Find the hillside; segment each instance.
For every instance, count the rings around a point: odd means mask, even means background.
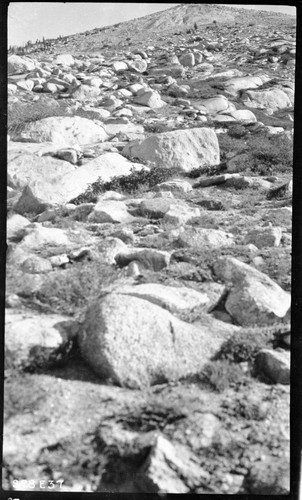
[[[295,19],[289,16],[208,5],[183,5],[124,23],[52,40],[45,40],[8,56],[8,138],[7,235],[3,478],[4,490],[39,491],[87,492],[231,494],[280,495],[289,494],[289,424],[291,324],[292,177],[295,82]]]

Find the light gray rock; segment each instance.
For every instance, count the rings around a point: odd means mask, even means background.
[[[191,227],[193,228],[186,228],[185,231],[180,234],[178,240],[179,245],[185,247],[192,247],[199,248],[207,247],[214,248],[220,248],[224,246],[229,246],[234,245],[234,238],[231,233],[227,233],[223,231],[209,228]]]
[[[89,222],[105,223],[106,222],[121,223],[125,223],[130,222],[134,219],[129,213],[127,209],[127,205],[123,201],[105,200],[100,200],[95,206],[92,212],[89,214],[88,219]]]
[[[245,102],[246,105],[258,108],[266,109],[270,109],[274,111],[288,107],[293,106],[293,101],[286,92],[277,88],[260,91],[246,91],[246,95],[248,96],[249,100]]]
[[[117,153],[106,153],[87,163],[83,166],[75,169],[70,163],[64,162],[72,171],[55,179],[50,179],[50,183],[45,179],[31,180],[30,186],[25,187],[20,198],[13,209],[20,214],[30,212],[41,213],[48,207],[54,205],[61,205],[67,203],[81,194],[85,193],[91,184],[99,180],[106,182],[117,176],[129,175],[133,169],[137,170],[146,169],[145,165],[136,164],[132,163],[122,156]],[[52,160],[58,162],[61,160]]]
[[[75,61],[72,55],[70,54],[59,54],[54,61],[55,64],[66,66],[70,66],[74,65]]]
[[[178,64],[167,64],[161,67],[156,67],[150,68],[149,67],[148,72],[150,75],[161,76],[165,75],[170,76],[174,78],[183,78],[185,75],[185,69],[182,65]]]
[[[195,487],[199,485],[204,481],[209,479],[209,474],[193,460],[187,448],[179,444],[174,445],[164,437],[159,434],[147,458],[140,469],[136,481],[141,491],[164,494],[179,493],[189,493]]]
[[[253,112],[249,110],[236,110],[230,112],[230,115],[237,120],[249,123],[256,122],[257,122],[257,119]]]
[[[182,200],[175,200],[170,206],[168,210],[163,217],[163,221],[173,224],[177,225],[177,226],[185,224],[196,217],[200,217],[201,213],[199,207],[193,207],[189,205]]]
[[[115,72],[120,73],[118,72],[123,72],[128,70],[128,66],[126,62],[122,61],[114,61],[112,64],[112,66]]]
[[[37,314],[31,311],[23,311],[20,313],[13,311],[7,310],[5,316],[5,362],[7,367],[16,366],[27,366],[36,360],[34,350],[37,349],[47,357],[65,344],[67,339],[67,335],[64,331],[64,323],[67,324],[66,321],[70,322],[70,318],[61,315],[53,314]]]
[[[218,278],[226,283],[231,283],[232,286],[225,303],[225,308],[229,313],[240,325],[245,326],[272,324],[283,318],[289,313],[291,301],[291,297],[289,293],[284,291],[280,286],[263,273],[233,257],[219,257],[213,266],[214,272]]]
[[[30,91],[33,89],[34,85],[34,84],[33,80],[29,79],[20,80],[16,83],[17,87],[21,89],[21,90]]]
[[[49,260],[53,268],[54,267],[60,267],[64,266],[70,262],[68,257],[66,253],[62,254],[51,256]]]
[[[49,260],[41,257],[37,255],[32,255],[24,260],[21,264],[21,268],[23,272],[27,273],[34,274],[44,273],[52,271],[52,266]]]
[[[160,307],[142,299],[113,293],[91,304],[87,311],[82,330],[79,334],[78,340],[82,356],[100,377],[112,379],[116,384],[133,388],[139,388],[169,380],[176,380],[183,376],[199,372],[219,348],[223,341],[237,328],[225,324],[221,327],[221,322],[208,318],[206,326],[198,328],[179,320]]]
[[[208,128],[196,128],[188,130],[180,130],[158,134],[154,134],[142,141],[135,141],[130,143],[124,148],[123,154],[138,158],[145,161],[151,161],[158,165],[166,168],[173,167],[177,167],[186,172],[190,171],[201,166],[219,164],[220,158],[218,139],[214,131]]]
[[[233,174],[224,174],[226,175],[230,175],[230,177],[226,179],[225,184],[228,187],[234,187],[237,189],[243,189],[254,186],[265,191],[269,191],[270,190],[272,185],[271,182],[267,181],[267,180],[256,177],[252,177],[244,176]]]
[[[91,99],[97,98],[101,94],[101,90],[99,87],[95,86],[87,85],[83,84],[74,90],[74,91],[70,90],[70,91],[72,98],[77,100],[78,101],[85,101]]]
[[[214,115],[222,111],[226,111],[230,106],[230,104],[228,100],[225,96],[221,95],[219,95],[219,96],[211,98],[200,100],[193,104],[197,109],[201,109],[205,108],[206,112],[210,114],[210,115]]]
[[[109,190],[111,191],[106,191],[106,192],[98,196],[98,201],[104,200],[110,200],[121,201],[126,199],[126,196],[122,194],[115,191],[113,191]]]
[[[160,108],[166,105],[166,104],[161,98],[159,94],[155,91],[151,90],[146,90],[148,91],[144,91],[141,95],[135,96],[133,102],[137,104],[140,104],[144,106],[147,106],[154,109]]]
[[[67,173],[75,171],[75,167],[68,162],[47,156],[40,157],[34,154],[18,153],[10,158],[8,158],[8,167],[7,169],[8,177],[7,181],[9,186],[15,189],[23,188],[28,185],[32,185],[36,182],[45,183],[45,184],[50,183]]]
[[[37,63],[27,57],[23,57],[16,55],[12,55],[8,57],[8,74],[11,75],[26,73],[34,70],[37,64]]]
[[[247,89],[252,88],[256,88],[260,86],[264,83],[261,77],[259,76],[249,76],[245,77],[241,77],[235,78],[230,79],[223,83],[225,90],[234,95],[236,95],[239,90]]]
[[[182,194],[187,193],[192,191],[193,189],[190,183],[189,182],[182,179],[174,179],[169,181],[168,181],[158,184],[154,187],[154,191],[168,191],[176,195],[181,193]]]
[[[23,229],[31,223],[28,219],[18,214],[14,214],[8,218],[7,223],[7,240],[9,241],[19,240],[23,233]]]
[[[102,260],[110,265],[116,264],[115,258],[119,253],[123,252],[127,252],[127,246],[122,240],[117,237],[107,237],[98,244],[97,249],[98,255]]]
[[[26,233],[19,246],[27,249],[33,251],[40,249],[44,247],[53,246],[73,246],[68,234],[68,231],[62,229],[45,227],[37,223],[32,227],[25,229]]]
[[[128,63],[129,68],[132,70],[133,70],[138,73],[142,73],[146,71],[148,66],[148,64],[146,60],[138,59],[136,60],[134,60]]]
[[[55,117],[50,117],[32,122],[26,123],[20,135],[20,139],[24,140],[25,139],[34,142],[42,142],[49,141],[54,143],[59,146],[65,146],[80,145],[92,143],[102,142],[108,139],[108,137],[103,127],[96,124],[91,120],[77,116],[57,116]]]
[[[143,125],[130,123],[104,123],[104,128],[106,132],[109,136],[115,136],[121,133],[126,135],[129,139],[134,140],[138,138],[144,138],[143,133],[144,135],[144,129]]]
[[[206,293],[201,293],[193,289],[185,287],[175,287],[167,286],[155,283],[149,283],[133,286],[120,286],[117,293],[134,296],[148,301],[172,312],[190,311],[197,307],[203,307],[206,309],[210,300]]]

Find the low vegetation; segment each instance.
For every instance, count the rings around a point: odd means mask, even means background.
[[[72,200],[71,202],[77,205],[82,203],[95,202],[99,194],[112,190],[121,193],[131,194],[144,191],[151,189],[159,183],[167,181],[173,177],[181,175],[180,169],[176,168],[169,169],[157,166],[149,170],[142,170],[138,171],[133,168],[130,175],[115,177],[110,181],[105,183],[100,180],[91,184],[85,193]]]
[[[266,176],[269,175],[276,175],[282,173],[291,173],[293,162],[293,148],[292,141],[286,136],[282,134],[269,135],[259,128],[252,133],[250,129],[241,125],[234,125],[229,127],[228,134],[219,134],[219,141],[221,152],[221,159],[226,161],[228,153],[247,154],[247,158],[245,161],[245,168],[253,174]]]

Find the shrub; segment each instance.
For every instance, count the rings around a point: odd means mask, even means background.
[[[219,360],[210,362],[200,374],[200,380],[205,381],[211,385],[214,390],[218,392],[222,392],[228,388],[232,386],[236,386],[241,385],[244,381],[245,377],[243,372],[240,366],[232,364],[226,360]]]
[[[247,136],[248,132],[247,130],[243,125],[237,124],[238,125],[234,125],[230,126],[228,132],[229,136],[238,139],[243,138]]]
[[[261,174],[264,167],[264,175],[277,172],[286,172],[292,168],[293,160],[293,148],[292,143],[285,135],[274,135],[270,137],[251,137],[248,142],[251,154],[251,164],[250,169],[257,174],[262,167]]]
[[[257,131],[252,134],[246,129],[237,125],[229,128],[229,134],[218,134],[219,142],[221,153],[221,159],[225,161],[227,153],[233,153],[240,154],[244,152],[248,154],[248,158],[245,163],[247,168],[253,173],[263,175],[269,175],[281,172],[286,172],[291,170],[293,162],[293,148],[292,141],[286,136],[282,134],[270,136],[262,130]]]
[[[248,362],[253,361],[258,352],[262,349],[268,346],[271,340],[272,334],[265,331],[256,331],[251,328],[250,332],[242,331],[237,332],[223,344],[214,359],[237,363],[249,361]]]
[[[241,138],[240,139],[233,137],[231,137],[227,134],[219,134],[218,137],[221,155],[221,160],[225,160],[226,158],[226,154],[229,153],[233,153],[240,154],[247,151],[248,148],[245,141]]]
[[[49,98],[49,106],[44,99],[40,101],[28,103],[13,103],[8,106],[8,114],[7,129],[9,134],[20,133],[23,129],[25,124],[53,116],[70,116],[68,109],[68,102],[59,102]]]
[[[118,277],[119,273],[117,270],[100,260],[89,261],[85,260],[74,265],[65,270],[60,270],[54,273],[48,280],[44,282],[40,289],[36,294],[37,299],[43,304],[49,305],[52,310],[68,314],[72,314],[87,306],[89,302],[94,300],[101,296],[102,292],[102,287],[110,285]]]
[[[132,168],[130,175],[115,177],[110,181],[105,183],[99,180],[89,186],[85,193],[72,200],[71,203],[78,204],[89,202],[95,202],[98,195],[106,191],[111,190],[123,193],[132,194],[138,191],[151,189],[157,184],[168,180],[177,175],[182,175],[178,168],[171,168],[169,169],[157,166],[148,171],[144,170],[137,171]]]
[[[223,162],[218,165],[214,165],[210,166],[207,165],[196,168],[185,174],[187,178],[197,178],[201,176],[202,175],[212,176],[213,175],[217,175],[221,172],[227,169],[226,164],[227,163]]]

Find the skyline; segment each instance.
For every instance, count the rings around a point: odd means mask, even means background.
[[[8,8],[8,45],[23,45],[29,40],[33,42],[44,37],[47,39],[70,35],[121,22],[126,21],[171,8],[181,4],[177,3],[164,3],[160,4],[152,3],[116,3],[101,2],[97,3],[51,2],[11,2]],[[275,12],[280,12],[292,15],[296,15],[296,8],[291,6],[267,5],[252,5],[219,4],[233,8],[242,8],[256,10],[267,10]]]

